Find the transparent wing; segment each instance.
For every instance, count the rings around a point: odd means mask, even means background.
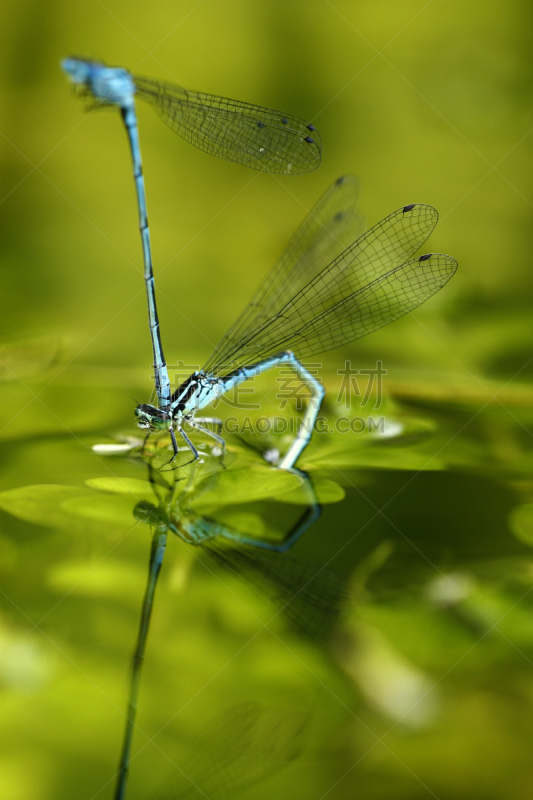
[[[314,126],[292,115],[238,101],[187,90],[178,86],[144,77],[134,76],[137,95],[154,107],[169,127],[190,143],[214,156],[260,170],[283,174],[302,174],[316,169],[321,161],[321,139]]]
[[[362,236],[306,285],[304,289],[238,342],[233,342],[204,368],[212,374],[224,374],[230,366],[252,364],[286,349],[292,349],[300,359],[312,356],[362,337],[402,316],[417,307],[443,286],[455,271],[457,264],[450,256],[433,255],[405,263],[429,236],[438,218],[437,212],[429,206],[412,204],[396,211]]]
[[[313,640],[321,640],[330,635],[343,603],[348,597],[348,593],[340,577],[333,573],[316,565],[294,557],[286,553],[273,553],[256,547],[228,545],[216,538],[204,543],[203,548],[220,567],[248,579],[277,605],[293,627],[302,635]]]
[[[259,327],[281,308],[289,298],[295,297],[336,255],[361,234],[364,224],[363,216],[356,209],[359,192],[359,182],[355,176],[347,175],[339,178],[330,186],[305,219],[291,239],[279,261],[267,275],[248,306],[216,348],[208,363],[213,364],[219,360],[219,354],[229,352],[251,332]]]
[[[409,313],[422,304],[445,285],[457,269],[457,261],[446,254],[429,254],[399,267],[339,303],[304,325],[299,331],[291,335],[287,330],[279,330],[280,338],[287,337],[287,344],[283,344],[281,350],[294,349],[301,353],[301,358],[306,358],[317,352],[335,348],[369,334]]]
[[[304,359],[356,340],[373,332],[415,309],[443,287],[456,271],[457,263],[452,257],[442,254],[432,254],[410,261],[325,309],[315,296],[298,298],[297,306],[277,315],[247,339],[231,356],[233,364],[252,364],[286,350],[293,350],[299,359]],[[214,367],[213,372],[226,372],[228,361]],[[306,307],[304,300],[310,301]]]
[[[220,800],[234,796],[248,787],[259,784],[285,767],[300,754],[302,734],[306,721],[304,715],[290,712],[284,713],[252,703],[247,703],[231,709],[213,723],[193,745],[190,756],[183,765],[177,765],[179,776],[170,780],[157,795],[157,800]]]

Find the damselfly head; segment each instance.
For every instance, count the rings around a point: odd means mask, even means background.
[[[113,105],[125,108],[132,106],[135,87],[130,73],[122,67],[109,67],[101,62],[77,57],[70,57],[62,60],[61,66],[75,86],[84,87],[97,102],[97,105]]]
[[[74,84],[86,84],[89,80],[94,66],[98,64],[98,62],[93,62],[87,59],[75,57],[69,57],[61,60],[61,66]]]
[[[139,428],[144,430],[159,431],[165,430],[171,426],[172,419],[169,413],[149,404],[139,404],[134,411],[137,418],[137,424]]]

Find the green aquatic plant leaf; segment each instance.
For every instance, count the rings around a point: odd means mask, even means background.
[[[196,485],[193,496],[187,505],[198,513],[203,513],[225,505],[243,503],[248,503],[264,499],[273,498],[280,499],[285,493],[295,490],[302,482],[302,478],[295,473],[270,467],[255,466],[247,469],[241,468],[219,472],[202,480]]]
[[[260,514],[249,510],[249,505],[241,506],[230,506],[218,508],[214,514],[217,523],[237,532],[260,539],[275,540],[276,534],[279,536],[279,532],[276,528],[271,530],[268,524]]]
[[[302,468],[312,473],[315,469],[324,472],[335,471],[342,468],[402,470],[411,470],[415,471],[428,470],[433,471],[445,469],[445,463],[434,455],[430,457],[423,451],[400,444],[376,441],[376,446],[356,447],[333,442],[319,449],[304,454],[302,461]]]
[[[166,512],[158,510],[158,503],[172,488],[158,475],[161,486],[140,479],[111,477],[93,478],[86,481],[87,489],[49,484],[23,487],[0,493],[0,508],[16,517],[32,523],[49,527],[72,528],[74,519],[128,528],[135,524],[135,520],[160,525]],[[196,515],[209,514],[232,506],[231,519],[238,515],[245,531],[251,526],[255,535],[264,529],[264,524],[256,514],[237,511],[239,506],[260,501],[277,500],[296,505],[304,505],[310,503],[309,494],[302,489],[302,477],[296,473],[265,466],[246,468],[215,472],[203,477],[201,472],[198,481],[179,481],[173,490],[173,503],[181,496],[180,505]],[[320,498],[327,502],[336,502],[343,498],[343,489],[332,481],[321,479],[317,482]],[[138,510],[143,504],[155,511],[143,515]]]
[[[0,493],[0,508],[15,516],[28,522],[54,528],[72,528],[76,517],[89,521],[127,527],[134,525],[132,496],[127,494],[121,495],[101,494],[89,489],[45,484],[24,487]],[[143,495],[136,495],[137,499]]]
[[[131,495],[109,495],[93,493],[89,496],[74,497],[63,502],[63,508],[72,515],[101,523],[131,528],[135,523],[132,499]]]
[[[138,499],[145,497],[154,497],[154,490],[150,482],[133,478],[105,477],[101,478],[96,478],[85,480],[87,486],[98,491],[114,494],[120,494],[131,495]]]
[[[48,527],[56,527],[61,528],[72,527],[72,515],[65,510],[65,503],[74,499],[88,502],[95,496],[92,492],[74,487],[49,484],[22,487],[5,491],[0,493],[0,508],[18,518],[28,522]]]
[[[312,483],[317,503],[323,505],[340,502],[345,498],[345,490],[335,481],[325,478],[313,478]],[[309,504],[309,493],[304,490],[306,486],[301,486],[284,494],[281,500],[285,503],[307,505]]]

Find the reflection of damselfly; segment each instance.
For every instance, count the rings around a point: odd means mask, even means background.
[[[295,469],[290,471],[299,479],[307,506],[296,522],[278,542],[272,542],[242,534],[228,525],[201,516],[190,508],[190,500],[196,493],[193,468],[187,483],[175,479],[170,486],[159,472],[149,465],[148,474],[156,503],[141,499],[136,505],[133,513],[138,520],[151,524],[153,534],[148,577],[137,641],[133,658],[127,717],[114,800],[120,800],[124,797],[129,769],[131,748],[136,716],[141,673],[156,588],[166,547],[168,531],[205,552],[223,569],[250,577],[274,600],[296,630],[308,637],[317,640],[330,633],[340,610],[345,594],[343,585],[338,577],[323,568],[311,568],[309,564],[288,557],[287,552],[320,516],[320,509],[312,482],[305,474]],[[245,774],[248,780],[258,767],[251,764],[258,754],[253,747]],[[231,762],[226,768],[228,778],[236,779]],[[219,471],[212,479],[216,483],[229,472]],[[278,762],[280,752],[276,747],[270,752]],[[175,795],[188,798],[189,793]],[[209,791],[209,796],[219,796]],[[241,784],[236,780],[235,787]]]
[[[295,488],[306,507],[281,538],[274,539],[243,533],[226,522],[220,522],[210,514],[199,514],[194,508],[194,500],[202,490],[202,484],[197,484],[192,473],[187,484],[177,480],[170,488],[150,465],[149,472],[151,485],[157,499],[157,505],[147,500],[140,500],[133,511],[136,518],[151,525],[157,545],[153,551],[150,571],[153,575],[148,606],[151,607],[155,585],[162,560],[168,530],[187,544],[197,547],[225,571],[249,579],[280,608],[294,629],[308,638],[319,639],[330,633],[345,595],[341,580],[329,570],[292,557],[288,553],[320,516],[321,510],[312,481],[306,474],[294,468],[290,470],[295,477]],[[227,473],[223,472],[206,480],[211,492]],[[207,562],[198,556],[208,570]]]
[[[194,740],[190,743],[189,754],[184,760],[170,759],[175,766],[175,777],[169,779],[156,796],[157,800],[228,800],[252,786],[257,786],[275,775],[295,761],[301,753],[303,745],[303,734],[307,719],[301,712],[264,707],[254,701],[233,708],[217,718]]]
[[[224,448],[224,442],[220,434],[221,421],[214,418],[198,418],[196,413],[244,381],[282,364],[290,365],[299,377],[310,385],[312,392],[300,429],[288,451],[278,463],[281,468],[293,466],[310,439],[324,393],[322,386],[299,360],[354,341],[392,322],[416,308],[445,285],[457,268],[457,262],[448,255],[430,254],[412,258],[434,229],[438,219],[436,209],[422,204],[408,205],[394,212],[357,239],[328,264],[329,258],[342,247],[356,220],[357,180],[349,176],[339,179],[328,189],[294,235],[281,259],[260,286],[248,307],[220,343],[203,369],[194,373],[175,391],[168,402],[158,389],[158,406],[140,404],[135,411],[139,427],[147,431],[170,431],[175,457],[178,451],[174,430],[180,433],[196,459],[199,453],[183,429],[184,423],[211,436]],[[218,434],[205,427],[209,423],[220,426]],[[156,388],[161,385],[156,364]]]

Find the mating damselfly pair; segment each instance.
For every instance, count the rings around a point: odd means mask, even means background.
[[[62,63],[71,80],[100,104],[117,106],[121,111],[131,147],[138,203],[158,406],[140,403],[135,410],[138,426],[147,432],[169,431],[175,458],[178,453],[177,432],[197,459],[200,454],[184,429],[185,424],[213,438],[224,451],[225,443],[220,434],[222,421],[212,417],[200,417],[196,414],[242,382],[283,364],[289,365],[301,379],[309,384],[312,393],[300,429],[287,452],[277,461],[280,468],[291,469],[309,442],[324,394],[323,386],[305,367],[300,360],[349,343],[387,325],[416,308],[444,286],[457,269],[457,262],[451,256],[435,253],[413,257],[433,231],[439,217],[435,209],[425,204],[411,204],[398,209],[355,240],[357,182],[351,175],[337,179],[323,195],[292,238],[284,254],[260,286],[252,300],[213,353],[203,369],[194,373],[172,393],[160,337],[135,104],[136,96],[152,104],[171,128],[191,143],[217,156],[271,172],[298,174],[315,168],[320,162],[320,140],[314,126],[292,116],[248,104],[185,90],[174,85],[133,76],[127,70],[71,57]],[[205,426],[212,424],[217,432]]]

